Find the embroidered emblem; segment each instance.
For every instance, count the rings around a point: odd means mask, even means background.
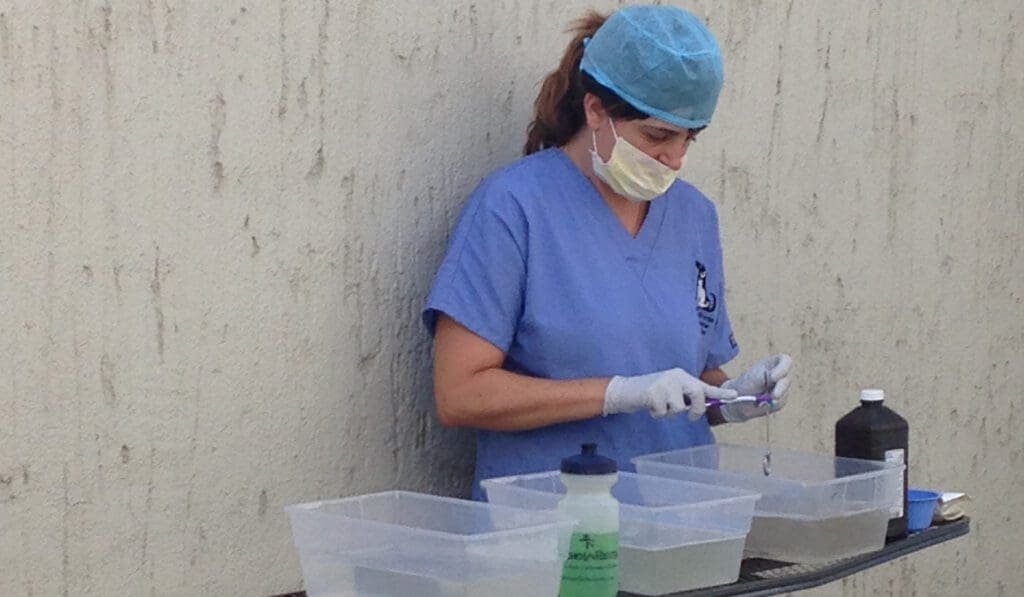
[[[698,309],[708,312],[713,312],[717,305],[716,294],[708,292],[706,285],[707,273],[705,266],[698,261],[696,262],[697,274],[696,302]]]

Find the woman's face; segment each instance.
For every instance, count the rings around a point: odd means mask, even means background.
[[[700,132],[681,128],[653,118],[647,118],[640,120],[615,120],[614,127],[618,135],[652,158],[656,159],[666,166],[675,170],[680,168],[690,145]],[[610,118],[597,97],[588,94],[585,103],[588,124],[595,134],[598,155],[605,161],[609,160],[615,141]]]
[[[696,132],[674,126],[653,118],[648,118],[641,120],[619,120],[614,122],[616,132],[627,141],[648,155],[658,160],[669,168],[676,170],[680,168],[690,145],[696,137]]]

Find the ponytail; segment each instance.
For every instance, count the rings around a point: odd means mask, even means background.
[[[580,68],[584,47],[584,39],[593,36],[606,19],[606,15],[591,10],[583,17],[574,22],[569,31],[574,34],[557,69],[546,76],[534,104],[534,118],[527,130],[527,140],[524,147],[524,155],[528,155],[549,147],[565,145],[583,124],[585,119],[582,102],[584,94]]]
[[[552,147],[562,146],[569,142],[585,123],[583,100],[587,92],[596,95],[609,115],[622,120],[643,119],[649,116],[623,100],[611,90],[598,83],[589,75],[579,70],[584,50],[584,40],[593,36],[608,17],[591,9],[584,17],[574,22],[568,31],[574,34],[556,70],[548,74],[544,80],[534,106],[534,118],[527,129],[527,140],[522,151],[527,155]]]

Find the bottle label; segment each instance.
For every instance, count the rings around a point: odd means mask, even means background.
[[[893,505],[890,510],[890,518],[899,518],[903,517],[903,506],[905,490],[904,483],[905,474],[901,474],[898,478],[898,493],[899,497],[897,505]],[[899,449],[886,450],[884,455],[886,462],[899,464],[901,465],[905,464],[905,450],[901,448]]]
[[[614,597],[618,592],[618,533],[591,533],[581,532],[572,534],[568,558],[564,564],[559,597]]]

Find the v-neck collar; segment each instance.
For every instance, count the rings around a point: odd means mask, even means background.
[[[566,166],[574,172],[579,183],[581,200],[587,204],[587,211],[599,225],[606,229],[608,236],[619,249],[626,260],[632,262],[642,278],[651,254],[657,242],[665,217],[667,202],[664,195],[651,201],[645,218],[636,236],[632,236],[626,227],[594,185],[563,150],[555,149]]]

